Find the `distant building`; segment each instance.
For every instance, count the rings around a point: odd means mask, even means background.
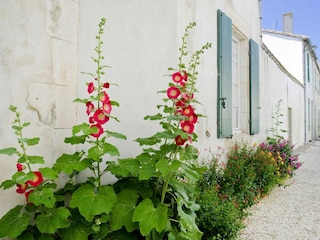
[[[319,62],[315,51],[314,51],[317,46],[312,45],[311,39],[307,36],[293,33],[293,13],[283,14],[283,23],[284,28],[283,31],[263,30],[263,41],[267,47],[281,63],[287,71],[291,73],[304,87],[304,97],[305,111],[303,112],[305,121],[302,127],[305,129],[304,134],[304,141],[307,142],[319,137],[320,129],[320,71]]]

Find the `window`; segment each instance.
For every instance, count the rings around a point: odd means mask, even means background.
[[[217,115],[217,132],[218,138],[231,138],[235,132],[250,132],[250,134],[255,134],[259,133],[259,45],[251,39],[248,45],[248,39],[237,30],[236,26],[233,26],[231,19],[218,9],[218,47],[217,51],[218,73]],[[248,60],[248,51],[250,54]]]

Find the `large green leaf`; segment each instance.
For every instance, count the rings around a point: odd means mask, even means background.
[[[119,156],[120,154],[117,148],[113,145],[105,142],[105,143],[102,144],[102,147],[98,146],[91,147],[88,151],[88,158],[92,159],[96,161],[99,161],[101,157],[105,155],[105,154],[109,154],[111,156]]]
[[[31,217],[28,212],[23,212],[21,211],[23,207],[22,205],[18,205],[5,214],[0,220],[0,238],[7,237],[11,238],[15,238],[21,234],[27,227],[29,223]]]
[[[139,173],[139,180],[147,180],[151,178],[152,177],[157,177],[158,175],[158,173],[156,167],[156,161],[148,154],[142,154],[137,157],[137,158],[140,162]]]
[[[72,145],[77,144],[81,144],[85,143],[87,136],[88,135],[82,135],[78,136],[66,137],[64,141],[66,143],[70,143]]]
[[[118,177],[129,177],[127,176],[137,177],[138,175],[140,164],[136,159],[129,158],[127,159],[120,159],[119,158],[118,163],[114,162],[108,162],[108,169],[110,172]]]
[[[53,208],[55,204],[56,200],[55,198],[54,191],[52,188],[42,188],[41,190],[37,190],[37,189],[31,193],[28,200],[34,204],[34,205],[39,206],[42,204],[49,208]]]
[[[12,187],[17,184],[16,183],[16,182],[10,179],[8,180],[6,180],[1,183],[0,188],[7,189]]]
[[[155,115],[148,115],[144,117],[144,120],[149,120],[147,119],[154,120],[158,120],[162,119],[162,115],[159,113]]]
[[[145,199],[135,208],[133,216],[133,221],[135,221],[139,222],[139,228],[142,235],[145,236],[149,234],[151,230],[155,228],[158,232],[162,232],[165,228],[168,220],[168,213],[167,215],[168,210],[167,206],[161,204],[160,203],[156,209],[154,208],[153,203],[150,199]]]
[[[58,173],[52,168],[46,167],[44,168],[39,168],[39,170],[42,174],[45,179],[48,179],[53,180],[57,178],[58,177]]]
[[[17,154],[18,152],[16,148],[13,148],[12,147],[8,148],[0,149],[0,154],[4,154],[9,155]]]
[[[30,138],[26,140],[26,144],[29,146],[37,145],[39,143],[40,139],[41,138],[37,137],[35,138]]]
[[[135,140],[135,141],[139,143],[140,146],[145,145],[154,145],[161,142],[161,139],[157,138],[153,136],[152,137],[144,138],[139,138]]]
[[[89,159],[85,159],[81,161],[81,153],[77,152],[73,154],[64,154],[58,158],[55,164],[54,163],[54,168],[56,169],[60,172],[62,171],[68,174],[74,173],[72,172],[74,171],[81,171],[85,169],[89,166],[91,165],[91,163]]]
[[[114,137],[120,139],[126,140],[127,139],[125,135],[115,132],[107,131],[106,132],[109,138],[110,137]]]
[[[104,185],[100,187],[96,192],[92,185],[86,184],[78,188],[72,195],[70,203],[70,208],[78,208],[82,216],[84,216],[87,221],[92,221],[95,215],[104,213],[108,214],[111,210],[114,205],[117,201],[117,197],[112,187]]]
[[[63,239],[82,240],[86,240],[90,239],[88,237],[92,232],[91,226],[85,226],[82,224],[78,224],[80,225],[72,225],[66,228],[60,229],[58,235]]]
[[[68,209],[64,207],[61,207],[59,208],[46,209],[46,210],[45,214],[41,214],[37,216],[35,222],[38,228],[41,233],[54,233],[58,230],[57,229],[69,227],[70,223],[68,220],[69,215],[70,217],[70,213]]]
[[[161,159],[156,163],[156,167],[162,174],[162,176],[166,176],[170,173],[172,172],[176,172],[179,168],[180,166],[180,162],[177,160],[170,161],[167,159]]]
[[[138,195],[136,191],[127,189],[123,189],[117,196],[118,196],[118,200],[113,209],[111,215],[111,219],[110,226],[113,231],[121,229],[124,226],[128,232],[131,232],[138,227],[137,224],[132,221],[133,213],[139,196]]]
[[[26,173],[22,171],[18,171],[20,172],[16,172],[12,177],[12,180],[19,184],[22,184],[29,180],[33,180],[34,178],[34,174],[35,173],[31,172]]]
[[[44,164],[45,162],[43,157],[41,156],[25,156],[27,157],[23,157],[19,158],[18,162],[21,163],[23,163],[27,161],[28,160],[30,164]]]
[[[188,210],[188,209],[185,211],[186,208],[182,207],[185,205],[184,199],[178,196],[177,201],[177,207],[179,218],[180,228],[181,232],[180,230],[179,236],[183,239],[201,240],[202,234],[202,233],[198,228],[197,224],[196,223],[196,213],[193,211]]]

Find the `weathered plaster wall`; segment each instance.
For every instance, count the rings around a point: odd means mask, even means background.
[[[54,159],[62,152],[72,150],[62,142],[64,137],[70,134],[70,127],[77,122],[76,106],[72,102],[76,95],[77,91],[78,27],[79,3],[75,1],[52,0],[44,1],[32,0],[28,1],[18,0],[0,1],[0,96],[1,100],[0,109],[0,148],[15,146],[18,147],[14,133],[10,126],[15,116],[8,109],[10,104],[18,106],[23,121],[33,123],[25,130],[25,137],[41,137],[40,144],[27,150],[29,155],[40,155],[45,157],[47,165],[51,165]],[[17,203],[23,203],[24,195],[17,196],[14,188],[6,191],[0,190],[0,216]],[[16,170],[15,166],[16,158],[0,155],[0,182],[11,177]]]

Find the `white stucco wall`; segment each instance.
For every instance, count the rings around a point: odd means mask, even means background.
[[[304,85],[304,73],[303,62],[304,64],[303,55],[303,46],[302,39],[297,37],[287,36],[279,34],[272,34],[267,32],[263,32],[263,41],[268,47],[275,55],[288,71],[295,77]]]
[[[72,150],[70,146],[66,146],[63,142],[64,137],[69,135],[71,126],[77,122],[75,105],[70,104],[76,96],[77,91],[77,78],[78,40],[77,31],[79,7],[77,1],[40,1],[36,0],[24,1],[7,0],[0,2],[0,85],[1,102],[0,107],[0,149],[13,146],[18,147],[15,136],[10,124],[14,118],[14,114],[8,110],[10,104],[16,105],[21,113],[21,121],[33,123],[25,131],[25,137],[41,137],[39,145],[29,148],[27,154],[45,156],[47,166],[52,164],[55,158],[63,152]],[[17,204],[25,201],[24,196],[16,194],[14,188],[7,190],[0,190],[0,217],[9,209]],[[17,158],[0,155],[0,182],[10,178],[16,171],[15,165]]]

